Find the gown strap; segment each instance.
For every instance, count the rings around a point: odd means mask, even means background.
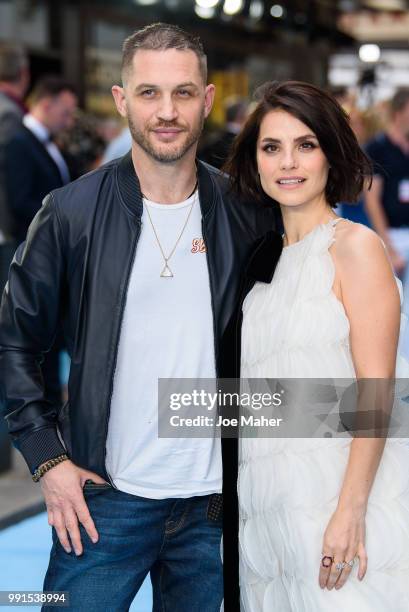
[[[342,221],[347,221],[345,222],[351,223],[351,221],[342,217],[337,217],[337,218],[330,220],[329,225],[332,231],[332,237],[331,244],[335,242],[336,241],[335,234],[335,229],[338,223]]]
[[[333,227],[337,225],[340,221],[344,221],[349,222],[351,221],[342,217],[338,217],[334,219],[333,218],[330,222],[330,225]]]

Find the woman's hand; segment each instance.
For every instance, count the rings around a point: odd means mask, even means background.
[[[327,556],[333,558],[333,563],[329,563],[329,567],[320,566],[319,577],[319,583],[321,588],[338,589],[344,585],[350,574],[353,566],[347,563],[358,557],[359,559],[359,565],[358,578],[362,581],[367,569],[367,556],[365,546],[365,510],[347,509],[343,509],[337,508],[331,518],[324,535],[323,541],[322,556]],[[336,569],[336,563],[346,563],[342,570]],[[326,559],[325,564],[330,560]]]

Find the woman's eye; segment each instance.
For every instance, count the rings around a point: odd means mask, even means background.
[[[263,149],[265,152],[270,153],[276,152],[278,148],[276,145],[270,144],[265,146],[264,145]]]
[[[301,144],[301,148],[304,149],[312,149],[316,148],[316,145],[312,142],[305,142]]]

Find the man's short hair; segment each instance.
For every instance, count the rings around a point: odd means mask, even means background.
[[[10,43],[0,43],[0,81],[14,83],[20,79],[23,69],[28,68],[28,58],[24,49],[21,45]]]
[[[135,32],[124,41],[123,47],[122,68],[121,66],[122,81],[125,82],[126,78],[132,67],[133,57],[138,50],[153,50],[162,51],[170,49],[183,50],[190,50],[194,52],[198,59],[199,67],[205,85],[207,81],[207,59],[200,38],[188,33],[178,26],[164,23],[156,23],[147,26],[142,29]]]
[[[34,104],[45,98],[57,96],[63,92],[67,91],[77,96],[76,88],[71,83],[60,77],[51,75],[49,76],[43,77],[37,81],[30,96],[31,102]]]
[[[394,95],[390,102],[390,106],[392,114],[399,112],[404,109],[409,102],[409,88],[399,88]]]

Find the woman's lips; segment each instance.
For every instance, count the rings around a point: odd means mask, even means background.
[[[277,179],[276,183],[281,189],[290,190],[296,189],[302,186],[306,181],[306,179],[302,177],[289,177],[287,178]]]

